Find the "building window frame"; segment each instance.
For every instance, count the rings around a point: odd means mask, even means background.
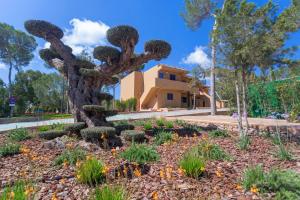
[[[167,100],[169,101],[173,101],[174,100],[174,96],[173,93],[167,93]]]
[[[163,72],[159,72],[159,74],[158,74],[160,79],[164,79],[164,73]]]
[[[176,78],[176,74],[170,74],[170,78],[169,76],[170,80],[174,80],[175,82]]]

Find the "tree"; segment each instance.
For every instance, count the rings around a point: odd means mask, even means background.
[[[288,8],[279,15],[276,15],[276,8],[272,1],[270,1],[261,7],[257,7],[254,3],[249,3],[245,0],[241,1],[235,0],[227,0],[224,7],[223,11],[219,13],[217,19],[219,24],[217,32],[216,32],[221,53],[224,55],[226,65],[230,66],[234,71],[236,79],[235,84],[236,90],[238,117],[239,115],[239,129],[242,136],[247,134],[248,129],[247,110],[247,77],[256,65],[262,68],[272,66],[278,64],[283,64],[291,62],[284,57],[289,53],[295,49],[293,48],[284,49],[284,45],[287,38],[287,34],[297,30],[298,12],[300,11],[299,6],[296,1]],[[240,89],[242,92],[242,96],[243,110],[246,123],[246,130],[243,131],[241,116],[240,101]],[[238,83],[241,78],[242,84]]]
[[[12,70],[14,69],[18,72],[23,68],[21,67],[27,66],[33,57],[33,52],[37,45],[34,38],[21,31],[15,29],[11,26],[4,23],[0,23],[0,61],[9,66],[9,77],[8,75],[9,83],[9,97],[13,96],[12,95]],[[11,107],[11,117],[13,113],[13,109]]]
[[[151,60],[160,60],[167,57],[171,51],[171,47],[167,42],[159,40],[153,40],[146,42],[144,47],[145,53],[140,54],[136,54],[134,50],[139,38],[138,32],[133,27],[127,26],[119,26],[111,28],[107,31],[107,40],[113,45],[120,48],[109,46],[100,46],[95,48],[92,56],[102,62],[98,65],[89,61],[80,59],[72,54],[72,49],[64,44],[61,40],[64,34],[60,28],[48,22],[39,20],[30,20],[25,22],[25,27],[29,33],[46,40],[51,44],[50,48],[41,50],[40,55],[48,64],[56,68],[67,80],[69,84],[68,93],[69,104],[72,112],[77,122],[85,122],[89,127],[102,126],[109,126],[110,124],[106,121],[106,117],[114,114],[117,112],[107,110],[102,106],[100,106],[102,101],[113,98],[110,94],[99,92],[104,85],[113,85],[118,81],[115,75],[125,72],[134,70],[141,65]]]
[[[214,22],[211,39],[211,49],[212,47],[211,54],[212,59],[211,74],[210,78],[211,82],[210,87],[211,93],[211,97],[210,101],[211,107],[211,115],[215,115],[216,113],[215,83],[215,79],[216,57],[217,53],[216,48],[217,43],[216,42],[216,30],[218,29],[218,25],[216,11],[217,13],[216,5],[217,5],[215,1],[211,0],[185,0],[185,12],[181,14],[185,21],[188,26],[193,30],[195,30],[200,27],[203,21],[208,18],[212,17],[214,18]],[[226,2],[226,0],[224,0],[223,7]]]
[[[8,96],[6,86],[2,79],[0,79],[0,109],[1,107],[0,111],[0,115],[1,117],[6,115],[6,114],[8,110],[8,100],[7,102]]]
[[[191,89],[193,93],[193,109],[196,109],[196,94],[199,93],[199,89],[202,85],[200,79],[200,77],[203,77],[203,68],[200,67],[200,66],[196,66],[198,67],[193,68],[191,72],[191,78],[189,82],[189,86]]]

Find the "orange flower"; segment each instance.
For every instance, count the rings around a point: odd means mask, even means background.
[[[115,148],[112,148],[111,151],[112,155],[115,156],[117,152]]]
[[[239,184],[237,184],[236,187],[237,190],[242,190],[242,186]]]
[[[221,170],[217,169],[219,170],[216,170],[215,172],[218,177],[222,177],[223,176],[223,172],[222,174]]]
[[[166,176],[169,180],[171,178],[173,169],[169,166],[166,168]]]
[[[51,200],[58,200],[57,195],[56,197],[56,193],[55,192],[52,196]]]
[[[67,168],[69,164],[67,160],[64,160],[63,165],[64,168]]]
[[[109,171],[109,167],[105,166],[102,170],[103,175],[104,174],[107,174]]]
[[[259,191],[259,189],[255,186],[257,185],[253,185],[250,190],[252,193],[258,193]]]
[[[165,176],[165,174],[163,170],[160,170],[160,177],[163,179]]]
[[[179,175],[183,176],[185,174],[185,170],[184,169],[180,167],[178,170]]]
[[[154,200],[158,200],[158,193],[156,191],[152,193],[152,199]]]
[[[129,169],[125,166],[123,170],[123,172],[126,176],[127,174],[128,170]]]
[[[136,168],[134,171],[134,175],[138,177],[142,176],[141,175],[141,170]]]
[[[10,196],[11,199],[14,199],[15,195],[16,194],[12,191],[11,191],[9,196]]]
[[[76,162],[76,167],[80,167],[81,163],[79,160]]]
[[[28,196],[32,193],[34,192],[34,188],[32,187],[27,187],[25,191],[25,195]]]
[[[91,160],[92,158],[92,156],[91,155],[87,155],[86,158],[86,160]]]
[[[61,184],[65,184],[66,180],[63,178],[59,181]]]

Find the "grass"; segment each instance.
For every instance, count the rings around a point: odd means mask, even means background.
[[[220,137],[224,138],[225,137],[229,137],[229,135],[227,131],[226,130],[216,129],[218,130],[213,130],[208,133],[209,135],[210,136],[214,138]]]
[[[289,161],[293,159],[292,155],[288,150],[283,144],[279,144],[278,147],[277,157],[281,160],[287,160]]]
[[[20,152],[20,145],[15,143],[8,143],[6,144],[5,144],[1,146],[0,147],[0,157],[4,157],[13,155],[21,153]]]
[[[166,121],[165,124],[166,128],[170,129],[174,128],[174,123],[171,121]]]
[[[261,166],[253,166],[255,167],[250,167],[245,170],[243,177],[243,185],[246,190],[251,190],[255,185],[260,193],[275,193],[275,200],[293,200],[300,199],[300,175],[294,171],[288,170],[271,169],[268,173],[264,172]]]
[[[99,184],[104,182],[105,178],[105,173],[106,173],[104,164],[100,161],[93,157],[91,157],[89,158],[79,165],[76,171],[76,175],[77,179],[80,183],[84,183],[89,185],[92,186]]]
[[[248,136],[241,136],[243,137],[239,138],[238,143],[238,147],[242,150],[247,150],[249,147],[251,143],[250,137]]]
[[[74,148],[76,149],[65,150],[62,154],[55,158],[54,163],[56,165],[62,165],[63,163],[67,163],[71,165],[74,165],[79,161],[85,160],[86,156],[86,152],[83,150],[79,148]]]
[[[150,130],[154,127],[152,127],[152,123],[150,121],[146,121],[148,122],[145,122],[143,126],[144,128],[144,130]]]
[[[47,125],[46,125],[38,127],[38,132],[44,132],[52,130],[63,130],[66,125],[65,124],[55,123],[57,124]]]
[[[59,119],[71,118],[74,116],[71,114],[45,114],[42,116],[44,120]]]
[[[159,155],[155,148],[151,146],[149,146],[145,144],[135,144],[133,143],[132,145],[119,155],[124,159],[127,160],[130,162],[134,162],[140,164],[144,164],[152,162],[159,160]]]
[[[97,188],[95,191],[94,199],[93,197],[92,200],[124,200],[128,199],[126,192],[123,187],[119,186],[111,186],[105,185],[101,188]]]
[[[158,127],[162,127],[165,126],[165,122],[166,124],[165,119],[161,118],[160,118],[156,120],[156,124]]]
[[[207,140],[202,140],[195,148],[197,151],[198,155],[206,159],[207,160],[231,160],[230,156],[218,145],[216,144],[214,144]]]
[[[25,184],[25,182],[23,181],[17,181],[13,186],[9,186],[4,188],[2,193],[0,195],[0,200],[25,200],[34,199],[34,189],[32,185],[30,184]]]
[[[119,121],[113,122],[114,126],[123,125],[129,125],[130,124],[128,120],[121,120]]]
[[[155,135],[155,141],[154,139],[155,144],[159,145],[172,141],[173,137],[171,132],[161,131],[159,132],[157,132],[159,133]]]
[[[187,176],[192,177],[198,180],[205,170],[205,159],[199,156],[195,150],[196,149],[192,149],[186,153],[180,161],[179,163],[180,167],[184,172]]]
[[[26,140],[31,138],[31,137],[28,132],[28,130],[24,128],[17,128],[19,129],[15,129],[9,132],[8,137],[9,140],[13,141],[17,141],[17,142]]]

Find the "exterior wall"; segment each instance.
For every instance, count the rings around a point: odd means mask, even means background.
[[[181,92],[173,90],[159,90],[158,97],[158,107],[161,108],[180,108],[181,106]],[[173,95],[173,100],[169,100],[167,99],[167,95],[168,93],[172,93]]]
[[[130,74],[122,79],[121,78],[120,89],[120,96],[121,100],[127,100],[127,99],[135,97],[135,89],[134,91],[135,83],[135,73],[132,73]]]

